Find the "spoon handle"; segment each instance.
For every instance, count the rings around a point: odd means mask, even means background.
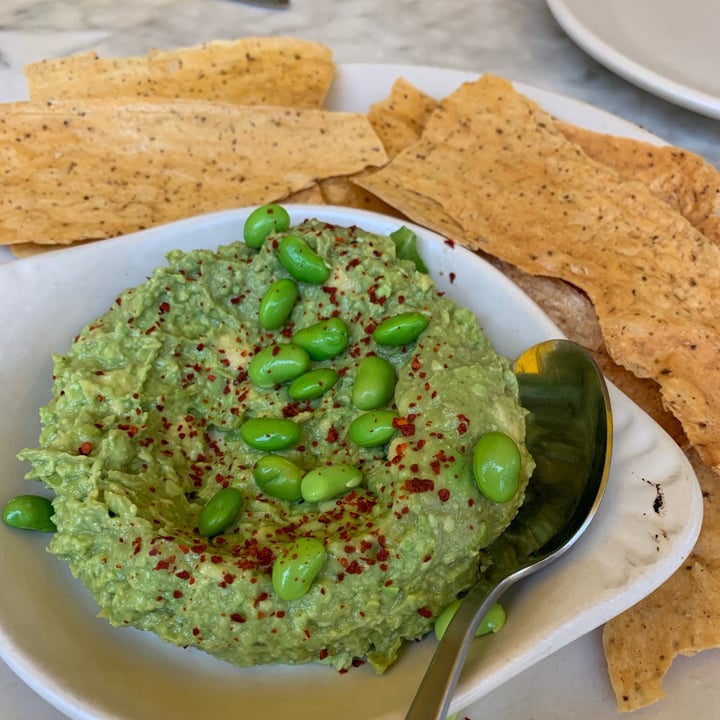
[[[494,587],[488,588],[486,584],[478,583],[469,591],[453,617],[436,649],[409,711],[406,716],[406,720],[444,720],[448,712],[453,693],[462,669],[471,642],[478,626],[489,610],[511,583],[513,579],[512,574]]]

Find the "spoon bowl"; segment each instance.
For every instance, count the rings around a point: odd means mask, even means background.
[[[510,527],[486,550],[492,561],[490,570],[464,597],[438,645],[405,720],[441,720],[445,717],[470,644],[478,626],[490,608],[511,585],[546,566],[568,551],[588,527],[600,504],[607,483],[612,451],[612,416],[607,388],[603,377],[592,357],[575,342],[557,339],[543,342],[526,350],[512,365],[518,381],[520,402],[528,412],[526,423],[526,444],[536,463],[522,506]]]

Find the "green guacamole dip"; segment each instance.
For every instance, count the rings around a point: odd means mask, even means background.
[[[193,646],[236,665],[321,662],[342,670],[365,658],[381,673],[394,661],[403,642],[427,634],[435,616],[478,578],[480,551],[502,533],[518,510],[533,464],[524,445],[524,415],[509,362],[494,351],[472,312],[443,297],[411,261],[398,259],[392,239],[309,220],[290,230],[322,257],[331,271],[324,284],[299,283],[300,297],[287,322],[275,331],[263,330],[258,321],[259,302],[272,282],[289,275],[277,258],[278,235],[271,235],[258,251],[239,242],[214,251],[172,252],[146,283],[119,296],[109,311],[82,330],[65,356],[55,356],[53,399],[41,412],[40,448],[20,453],[33,464],[29,475],[53,488],[56,530],[49,547],[90,590],[110,623],[150,630],[174,645]],[[262,493],[253,477],[253,466],[266,452],[248,447],[238,431],[247,418],[288,418],[302,426],[298,444],[277,452],[307,470],[331,462],[361,468],[363,483],[336,498],[318,503],[280,500]],[[341,379],[319,399],[291,401],[286,384],[260,389],[247,378],[248,363],[265,346],[288,341],[295,331],[330,317],[341,317],[350,329],[349,345],[341,355],[312,365],[337,369]],[[383,447],[360,448],[347,437],[348,424],[359,414],[350,399],[358,363],[371,353],[388,359],[396,369],[397,385],[388,407],[399,414],[398,433]],[[495,504],[480,494],[472,472],[472,450],[479,436],[498,429],[515,439],[523,457],[519,489],[511,501]],[[271,568],[282,547],[302,536],[317,538],[326,546],[323,565],[305,595],[282,601],[273,590]],[[197,523],[203,507],[221,488],[236,486],[244,496],[243,508],[230,528],[214,538],[200,536]],[[430,322],[417,340],[405,346],[383,348],[372,340],[373,329],[387,317],[410,310],[425,314]]]

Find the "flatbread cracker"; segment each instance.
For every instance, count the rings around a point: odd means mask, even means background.
[[[210,100],[243,105],[267,105],[321,109],[334,76],[335,68],[330,49],[319,43],[289,38],[265,37],[250,37],[232,41],[215,41],[193,47],[168,51],[156,50],[145,56],[116,58],[101,58],[94,52],[58,59],[46,60],[25,66],[24,71],[31,100],[87,98],[115,98],[125,96],[172,99],[177,98]]]
[[[659,146],[633,139],[601,134],[556,120],[556,125],[565,137],[580,146],[588,156],[615,169],[623,178],[642,181],[650,190],[697,227],[718,211],[720,204],[720,172],[697,154],[671,146]]]
[[[419,139],[426,119],[437,106],[437,102],[400,77],[394,84],[388,97],[372,105],[368,113],[368,119],[384,146],[390,159]],[[365,170],[352,177],[339,177],[323,180],[320,184],[324,200],[328,204],[358,208],[395,216],[404,217],[393,206],[386,203],[354,182],[358,178],[371,171]]]
[[[394,157],[418,140],[421,136],[428,119],[438,107],[439,103],[403,78],[399,78],[394,83],[388,97],[372,105],[368,113],[368,117],[375,131],[381,139],[390,158]]]
[[[720,249],[639,182],[623,180],[618,172],[589,158],[555,128],[552,118],[503,79],[488,75],[465,85],[446,99],[428,121],[421,140],[395,158],[387,167],[357,182],[419,223],[496,256],[534,274],[558,277],[580,287],[590,298],[598,314],[606,344],[613,359],[640,377],[650,377],[660,384],[664,403],[681,422],[688,437],[710,467],[720,468],[720,384],[707,381],[717,376],[720,333],[715,322],[720,301]]]
[[[0,243],[68,243],[123,234],[177,219],[211,211],[275,201],[310,186],[319,179],[384,164],[388,157],[364,114],[281,108],[237,106],[198,101],[124,100],[117,101],[102,99],[0,104],[0,163],[5,170],[0,176]]]

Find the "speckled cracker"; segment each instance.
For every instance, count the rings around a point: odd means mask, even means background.
[[[389,96],[370,107],[368,118],[373,128],[385,147],[388,157],[392,158],[419,139],[426,120],[437,105],[436,101],[402,78],[398,78],[394,83]],[[403,217],[401,212],[353,182],[371,170],[362,171],[355,176],[330,178],[320,182],[324,200],[328,204],[358,208]]]
[[[428,121],[422,138],[377,173],[357,181],[419,223],[501,258],[533,274],[559,277],[583,289],[594,304],[610,356],[639,376],[652,378],[660,384],[664,403],[681,422],[688,437],[710,467],[720,468],[720,382],[710,380],[720,376],[720,331],[716,320],[720,303],[720,249],[640,182],[624,180],[617,171],[593,160],[557,130],[551,117],[501,78],[486,75],[476,82],[466,84],[446,99]]]
[[[690,221],[697,228],[720,208],[720,172],[698,155],[672,146],[659,146],[632,139],[601,134],[565,123],[556,121],[556,125],[565,137],[579,145],[588,156],[617,170],[623,178],[640,180],[655,194]]]
[[[273,201],[308,187],[320,178],[357,172],[368,165],[383,165],[388,157],[364,114],[224,105],[209,102],[132,100],[125,98],[117,101],[100,99],[0,105],[0,243],[33,242],[63,244],[81,240],[114,236],[200,213]]]
[[[193,47],[168,51],[154,50],[148,56],[115,58],[101,58],[94,52],[53,60],[46,60],[26,66],[24,70],[31,99],[36,100],[89,97],[141,96],[151,98],[179,98],[217,100],[226,103],[272,105],[306,108],[321,108],[334,76],[335,68],[331,51],[322,44],[290,38],[250,37],[232,41],[216,41]]]
[[[427,120],[438,107],[439,102],[423,92],[402,77],[394,82],[388,97],[372,105],[368,117],[374,129],[383,142],[388,155],[392,158],[420,139]]]

